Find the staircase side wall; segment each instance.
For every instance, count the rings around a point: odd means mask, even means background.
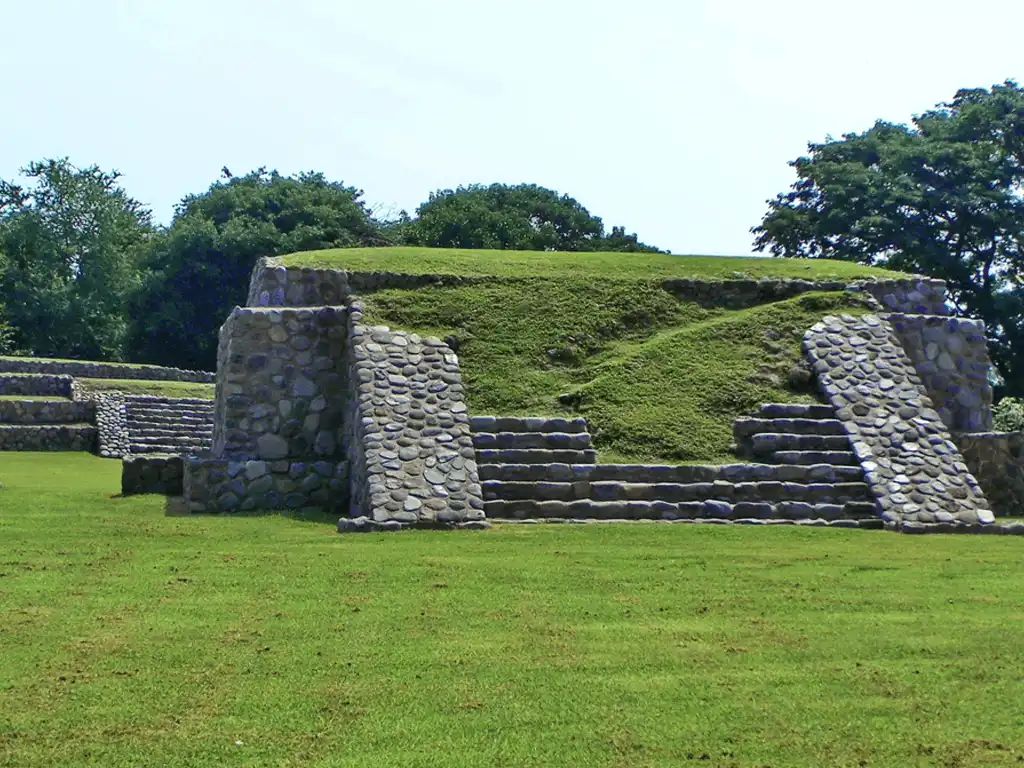
[[[989,378],[991,367],[983,322],[969,319],[928,315],[891,314],[887,317],[944,423],[952,432],[982,432],[991,430],[993,393]]]

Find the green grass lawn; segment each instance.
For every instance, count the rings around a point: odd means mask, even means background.
[[[907,536],[873,531],[666,525],[507,526],[484,532],[336,535],[329,522],[279,517],[167,517],[162,497],[114,498],[121,463],[79,454],[1,454],[0,463],[0,681],[0,765],[11,766],[737,766],[1020,766],[1024,752],[1024,599],[1020,587],[1021,541],[1015,537]]]
[[[362,248],[309,251],[286,255],[273,261],[279,264],[365,271],[385,271],[409,274],[446,274],[466,276],[533,277],[602,277],[618,279],[657,279],[686,277],[712,279],[779,277],[824,280],[840,280],[872,277],[898,277],[900,273],[835,260],[692,256],[640,253],[589,253],[445,249],[409,247]]]
[[[709,309],[679,300],[652,282],[545,278],[513,283],[492,283],[373,292],[364,297],[369,322],[459,339],[459,354],[469,408],[476,413],[586,416],[603,461],[716,462],[735,460],[729,452],[732,422],[767,402],[814,402],[811,388],[789,386],[788,373],[801,359],[800,345],[805,330],[829,313],[864,310],[860,298],[850,293],[813,293],[744,310]],[[571,395],[568,406],[559,400],[560,395]]]
[[[211,383],[125,379],[106,379],[76,378],[83,391],[117,391],[135,395],[150,395],[163,397],[213,399],[214,395],[215,385]]]
[[[97,362],[103,365],[110,366],[114,366],[125,369],[126,373],[145,366],[160,367],[152,364],[123,362],[96,361],[61,358],[27,356],[0,355],[0,361],[19,361],[42,362],[73,363],[86,363]]]
[[[52,395],[6,395],[0,394],[0,400],[31,401],[62,402],[67,402],[71,398]]]

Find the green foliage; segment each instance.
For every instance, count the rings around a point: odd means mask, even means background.
[[[0,321],[0,351],[20,350],[31,354],[121,360],[128,323],[125,311],[126,298],[140,282],[140,252],[153,232],[149,213],[118,186],[119,173],[108,173],[94,166],[79,170],[66,159],[33,162],[21,172],[32,182],[28,188],[0,179],[0,293],[4,300],[4,312],[10,331]]]
[[[764,402],[814,401],[810,391],[790,387],[787,376],[800,360],[801,335],[824,315],[838,311],[857,311],[861,300],[851,294],[812,294],[743,311],[711,309],[680,301],[653,282],[536,278],[517,281],[377,292],[364,297],[371,322],[452,338],[457,346],[471,412],[542,415],[563,413],[570,407],[587,417],[603,459],[674,462],[730,460],[731,422]]]
[[[1024,431],[1024,400],[1012,397],[1004,397],[992,408],[993,418],[993,426],[997,431],[1008,432]]]
[[[915,118],[911,127],[880,122],[868,131],[809,146],[809,154],[792,162],[799,178],[790,191],[769,202],[769,210],[756,232],[755,247],[778,256],[846,259],[945,279],[959,311],[985,320],[992,342],[992,356],[1011,394],[1024,394],[1024,198],[1024,90],[1012,81],[987,89],[959,90],[953,100]]]
[[[651,525],[500,526],[489,532],[337,535],[329,522],[280,516],[168,516],[161,496],[116,498],[121,463],[87,455],[6,453],[0,470],[1,616],[0,646],[1,762],[21,768],[49,766],[584,766],[1017,766],[1024,742],[1020,721],[1020,541],[1012,537],[936,536],[925,539],[888,533],[779,527]]]
[[[659,251],[639,242],[636,235],[626,235],[623,227],[614,227],[611,236],[606,237],[602,220],[592,215],[575,198],[532,184],[507,185],[493,184],[489,186],[473,185],[435,192],[418,209],[416,219],[401,226],[404,241],[408,244],[447,248],[577,251],[615,250],[620,251]]]
[[[300,250],[375,245],[382,243],[380,227],[361,200],[362,192],[314,173],[288,177],[261,169],[237,178],[227,173],[204,194],[187,196],[178,207],[172,225],[153,244],[149,260],[150,273],[134,301],[135,324],[130,344],[135,359],[187,368],[211,369],[215,366],[217,331],[234,306],[244,304],[252,269],[258,258]]]
[[[404,274],[433,274],[472,277],[587,277],[608,280],[651,280],[673,278],[691,278],[709,280],[778,278],[802,279],[816,281],[906,277],[901,273],[842,261],[669,255],[642,252],[625,259],[616,253],[598,253],[477,250],[406,247],[386,247],[314,251],[290,254],[277,259],[277,263],[289,266],[304,266],[362,271],[385,271]]]

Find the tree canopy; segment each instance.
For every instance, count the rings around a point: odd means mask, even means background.
[[[244,304],[250,275],[257,259],[301,250],[382,244],[381,229],[361,199],[362,191],[327,179],[320,173],[307,173],[292,177],[260,169],[243,176],[232,176],[225,168],[224,179],[214,183],[206,193],[184,197],[170,226],[152,245],[148,266],[151,271],[134,301],[136,321],[131,340],[132,353],[137,359],[189,368],[213,369],[216,361],[217,331],[234,306]]]
[[[153,232],[149,213],[118,186],[119,173],[107,173],[94,166],[78,169],[65,158],[32,163],[21,171],[31,183],[26,187],[0,179],[0,291],[4,306],[0,310],[0,347],[33,354],[116,360],[121,359],[129,322],[124,302],[139,283],[141,253]]]
[[[417,218],[406,224],[401,230],[408,244],[437,247],[489,249],[580,251],[592,250],[655,251],[659,249],[638,242],[636,234],[626,236],[624,228],[613,228],[612,236],[606,236],[602,220],[592,214],[574,198],[534,184],[492,184],[488,186],[473,185],[435,192],[417,209]]]
[[[808,154],[790,162],[799,177],[790,190],[775,197],[760,225],[754,228],[755,248],[778,256],[844,259],[946,279],[952,301],[960,312],[986,321],[993,358],[1003,378],[1006,394],[1024,395],[1024,194],[1024,90],[1011,80],[988,89],[962,89],[951,100],[914,118],[911,126],[879,122],[865,132],[845,134],[841,139],[809,144]]]

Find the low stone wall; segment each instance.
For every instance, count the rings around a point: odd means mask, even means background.
[[[132,379],[210,383],[214,381],[214,374],[210,372],[189,370],[142,364],[137,365],[80,361],[54,361],[29,358],[0,357],[0,372],[9,373],[27,373],[75,376],[85,378]]]
[[[887,319],[895,331],[942,420],[951,431],[978,432],[990,430],[992,426],[992,389],[988,376],[991,368],[983,321],[928,315],[889,314]]]
[[[349,354],[353,368],[350,390],[354,430],[349,453],[353,475],[350,517],[398,525],[448,525],[484,520],[485,513],[457,355],[439,339],[397,331],[381,326],[362,326],[362,308],[355,302],[350,308]],[[338,530],[359,529],[362,524],[341,522]]]
[[[94,451],[96,443],[96,428],[91,426],[85,427],[65,424],[51,425],[12,425],[0,424],[0,451]],[[60,482],[57,477],[54,482]]]
[[[954,434],[953,438],[959,447],[965,462],[982,487],[994,513],[998,516],[1024,516],[1024,432],[1005,433],[984,432]]]
[[[131,456],[123,458],[122,467],[121,490],[122,495],[145,494],[160,494],[174,496],[181,495],[183,491],[183,459],[179,456]]]
[[[285,459],[272,461],[258,459],[244,460],[186,457],[183,490],[191,512],[201,513],[291,509],[313,506],[329,509],[341,513],[347,512],[349,479],[347,461],[297,461]]]
[[[52,424],[86,422],[92,422],[95,416],[95,405],[89,402],[31,400],[0,400],[0,423],[29,425],[38,424]]]
[[[811,291],[863,290],[875,297],[886,311],[943,315],[949,313],[945,303],[946,289],[944,281],[927,278],[911,278],[895,280],[827,281],[776,279],[742,279],[712,281],[696,279],[672,278],[661,281],[663,288],[681,299],[709,305],[742,308],[787,298]],[[273,260],[262,259],[256,266],[251,277],[247,305],[255,307],[303,306],[307,307],[342,304],[347,297],[383,289],[413,289],[431,285],[456,285],[486,282],[518,282],[524,278],[482,276],[470,277],[439,274],[414,275],[388,272],[372,272],[277,265]]]
[[[0,394],[7,395],[47,396],[72,397],[72,377],[68,375],[49,374],[32,376],[0,373]]]

